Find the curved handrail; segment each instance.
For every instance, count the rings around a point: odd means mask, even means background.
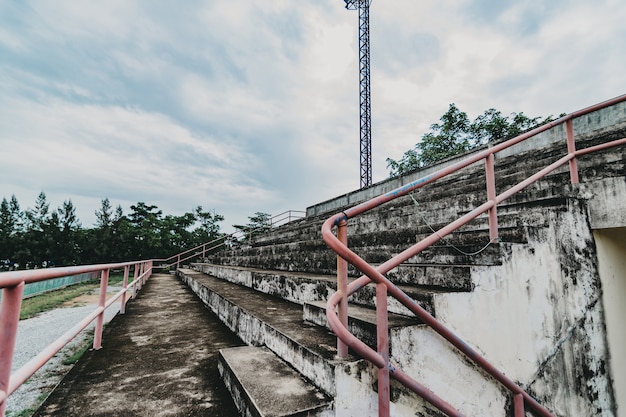
[[[490,235],[493,240],[497,235],[497,219],[495,210],[498,204],[544,176],[565,164],[569,163],[572,182],[578,183],[576,157],[614,146],[626,145],[626,138],[579,150],[575,149],[572,124],[573,119],[600,109],[625,101],[626,94],[618,97],[570,114],[509,140],[479,152],[449,166],[394,190],[336,214],[325,221],[322,227],[322,235],[325,242],[338,256],[338,291],[331,296],[327,303],[326,312],[329,325],[338,338],[338,353],[347,351],[347,346],[385,372],[392,376],[449,416],[460,416],[460,412],[413,379],[389,363],[388,352],[375,351],[349,332],[347,328],[347,297],[372,282],[377,283],[377,298],[379,287],[383,287],[384,307],[377,302],[377,317],[381,317],[379,308],[383,309],[384,338],[387,338],[386,323],[386,296],[388,292],[424,322],[497,380],[514,394],[514,408],[516,417],[524,415],[524,402],[542,417],[552,417],[551,413],[449,329],[437,320],[383,275],[480,215],[490,212]],[[488,201],[444,227],[377,267],[372,266],[347,247],[347,238],[342,237],[341,227],[346,225],[347,220],[415,190],[481,160],[485,160],[488,189]],[[495,154],[565,122],[568,141],[568,154],[498,196],[495,192],[493,159]],[[355,266],[363,275],[348,285],[340,270],[341,259]],[[388,388],[379,388],[379,394],[387,397],[379,400],[379,407],[385,407],[388,412]],[[333,233],[333,227],[338,227],[337,237]]]

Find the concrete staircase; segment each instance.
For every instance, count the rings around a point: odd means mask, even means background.
[[[243,416],[331,416],[376,415],[376,375],[371,365],[355,357],[336,359],[336,339],[327,328],[324,303],[336,289],[336,255],[322,242],[320,230],[324,220],[342,208],[333,207],[332,213],[317,208],[315,214],[280,227],[178,272],[179,276],[220,319],[249,346],[222,350],[218,369]],[[564,257],[570,249],[553,240],[570,230],[586,236],[576,228],[587,216],[586,201],[590,198],[581,187],[570,185],[567,169],[560,169],[498,207],[500,240],[489,243],[488,222],[484,215],[388,273],[387,277],[437,318],[446,323],[538,399],[557,409],[557,415],[584,415],[598,406],[594,396],[583,389],[574,402],[580,414],[570,412],[573,406],[552,398],[564,385],[551,386],[547,378],[557,372],[552,360],[570,340],[532,333],[524,336],[531,341],[516,350],[514,341],[492,337],[502,328],[515,327],[522,316],[536,314],[536,291],[527,283],[526,294],[519,294],[514,269],[528,261],[542,263],[545,251]],[[372,264],[380,264],[486,200],[483,165],[477,164],[417,192],[411,197],[403,197],[348,222],[349,247]],[[390,299],[390,347],[392,360],[469,416],[510,415],[511,397],[502,387],[416,319],[405,307]],[[565,145],[560,141],[534,149],[522,149],[496,159],[496,177],[499,192],[552,162]],[[349,325],[353,334],[375,348],[375,288],[370,285],[350,298]],[[581,181],[588,184],[624,176],[624,150],[611,150],[579,161]],[[439,416],[439,412],[401,386],[392,385],[392,415]],[[613,129],[584,135],[578,146],[589,146],[626,133],[626,121]],[[564,290],[544,289],[552,296],[574,297],[592,311],[594,303]],[[552,305],[539,312],[544,320],[579,314],[568,310],[551,313]],[[499,308],[511,302],[509,312],[493,311],[483,318],[484,303]],[[503,297],[524,298],[518,305]],[[353,279],[360,274],[351,267],[349,273]],[[469,306],[463,313],[456,312],[460,306]],[[585,356],[582,360],[593,362],[595,357]],[[526,361],[518,367],[511,363]],[[491,340],[479,340],[484,334]]]

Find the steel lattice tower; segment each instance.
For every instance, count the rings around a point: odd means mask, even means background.
[[[372,156],[371,133],[371,96],[370,73],[370,48],[369,7],[372,0],[344,0],[347,10],[359,10],[359,66],[360,88],[360,183],[361,189],[372,184]]]

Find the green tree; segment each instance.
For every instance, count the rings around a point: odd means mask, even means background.
[[[108,197],[101,200],[101,205],[100,209],[94,212],[96,219],[95,227],[90,234],[91,242],[87,254],[89,262],[100,263],[111,262],[114,258],[114,248],[120,243],[115,241],[113,234],[113,213],[109,198]]]
[[[137,260],[133,255],[134,234],[132,226],[128,217],[124,215],[121,205],[118,205],[115,210],[112,221],[112,238],[115,243],[115,247],[113,251],[113,259],[126,260],[124,261]]]
[[[16,243],[15,239],[17,234],[17,220],[11,210],[10,205],[4,197],[0,205],[0,261],[9,260],[13,257],[16,249],[15,245]]]
[[[552,120],[550,116],[542,120],[540,117],[531,118],[521,113],[513,113],[508,116],[503,116],[500,111],[492,108],[487,110],[470,123],[466,113],[458,109],[456,105],[453,103],[449,105],[448,111],[441,116],[440,122],[430,126],[430,131],[424,134],[419,142],[411,149],[405,152],[398,161],[387,157],[387,166],[390,171],[390,177],[399,176],[432,164],[447,158],[467,151],[484,144],[514,137],[526,131]]]
[[[33,230],[42,231],[45,224],[50,214],[49,211],[49,203],[46,194],[42,191],[38,196],[35,205],[35,209],[28,209],[25,214],[27,222],[27,229]]]
[[[253,216],[248,216],[249,222],[245,225],[233,225],[234,228],[242,232],[244,236],[239,240],[249,240],[254,235],[262,234],[263,233],[271,228],[271,215],[267,213],[260,212],[256,212]]]
[[[63,202],[62,206],[57,209],[58,217],[58,239],[55,243],[57,254],[51,259],[63,265],[75,265],[80,263],[81,257],[81,249],[78,244],[80,231],[82,226],[77,216],[75,207],[70,199]]]
[[[147,205],[143,202],[138,202],[137,204],[130,207],[132,211],[128,216],[133,233],[134,241],[133,253],[135,259],[142,259],[155,258],[161,256],[163,248],[160,245],[161,241],[160,234],[162,215],[162,211],[157,209],[156,205]]]
[[[163,257],[206,242],[220,236],[218,223],[225,218],[213,211],[204,211],[201,206],[180,216],[164,215],[156,206],[141,202],[131,206],[131,214],[126,216],[119,204],[114,211],[108,198],[102,199],[100,209],[95,211],[96,222],[93,228],[83,228],[76,214],[76,208],[71,200],[64,201],[61,207],[51,211],[45,192],[41,192],[36,200],[35,208],[22,212],[15,196],[9,201],[4,197],[0,203],[0,260],[8,259],[20,263],[21,267],[38,267],[51,261],[60,266],[87,263],[103,263]],[[263,223],[262,217],[254,221]]]
[[[224,220],[224,216],[218,214],[214,211],[203,211],[202,206],[197,206],[194,210],[194,218],[198,225],[193,232],[194,246],[209,242],[220,237],[220,227],[218,223]]]
[[[161,256],[180,252],[186,248],[194,246],[193,235],[188,229],[196,222],[193,213],[186,213],[180,216],[167,215],[162,219],[160,229],[160,242],[159,246],[163,252],[160,252]]]
[[[24,263],[28,267],[37,267],[41,266],[42,262],[49,260],[52,237],[45,233],[50,231],[51,225],[59,219],[52,218],[49,209],[49,205],[46,194],[42,190],[36,200],[34,209],[27,209],[25,213],[26,223],[24,234],[24,242],[27,246],[21,248],[20,255],[20,263]]]

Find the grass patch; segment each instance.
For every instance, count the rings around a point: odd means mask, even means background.
[[[62,364],[67,366],[70,365],[74,365],[92,345],[92,338],[87,338],[83,343],[83,345],[79,348],[72,354],[66,357],[62,362]]]
[[[8,411],[7,413],[7,417],[29,417],[33,415],[37,410],[38,409],[31,408],[27,408],[18,412],[14,412]]]
[[[23,409],[19,411],[7,411],[7,417],[30,417],[34,414],[47,398],[50,393],[46,392],[38,395],[38,396],[33,405],[33,406]],[[34,405],[38,408],[33,408]]]
[[[48,292],[32,297],[23,300],[20,312],[20,320],[31,318],[41,313],[58,307],[64,303],[82,295],[87,294],[99,288],[99,280],[93,280],[76,284]],[[109,278],[109,285],[114,284],[120,284],[123,280],[123,273],[114,273]]]

